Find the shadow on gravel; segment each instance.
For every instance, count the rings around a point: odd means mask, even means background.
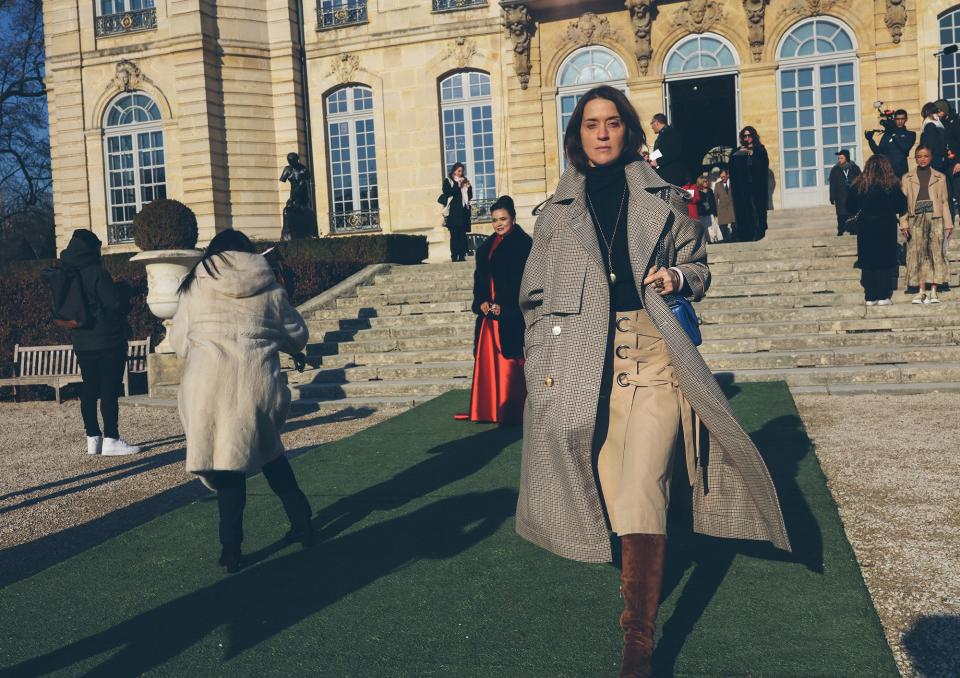
[[[926,678],[954,678],[960,674],[960,615],[944,615],[920,616],[909,631],[903,635],[903,644],[911,659],[915,673]]]

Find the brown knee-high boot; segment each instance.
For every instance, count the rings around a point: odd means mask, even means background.
[[[629,534],[621,536],[622,552],[621,590],[624,601],[624,610],[621,616],[621,626],[624,632],[624,642],[620,678],[652,678],[651,662],[654,646],[655,619],[661,592],[666,539],[665,535],[649,534]]]

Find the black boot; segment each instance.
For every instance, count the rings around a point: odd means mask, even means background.
[[[278,495],[281,501],[290,522],[291,528],[284,537],[286,544],[292,544],[298,541],[305,549],[313,545],[314,533],[311,522],[312,510],[306,497],[300,489],[296,489]]]
[[[219,511],[219,537],[222,549],[218,563],[225,568],[228,573],[234,573],[240,569],[241,559],[241,546],[243,538],[242,524],[244,507],[246,502],[245,477],[239,473],[239,481],[234,478],[228,483],[222,483],[217,490],[217,495]]]
[[[291,528],[285,536],[285,542],[290,543],[299,542],[304,547],[312,546],[314,535],[311,522],[312,510],[306,497],[299,487],[288,461],[285,456],[281,456],[263,466],[263,472],[271,488],[281,501],[290,522]]]

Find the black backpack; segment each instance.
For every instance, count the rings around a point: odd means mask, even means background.
[[[55,324],[66,329],[85,329],[94,326],[95,320],[84,291],[80,272],[74,269],[61,267],[50,267],[43,270],[41,274],[41,279],[49,294],[50,305]]]

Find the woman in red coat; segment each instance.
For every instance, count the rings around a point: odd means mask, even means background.
[[[520,423],[526,394],[523,364],[524,322],[519,306],[519,288],[532,240],[515,221],[516,215],[513,199],[502,195],[491,208],[494,232],[477,250],[472,311],[477,314],[474,345],[475,363],[469,413],[457,415],[458,419],[509,425]]]

